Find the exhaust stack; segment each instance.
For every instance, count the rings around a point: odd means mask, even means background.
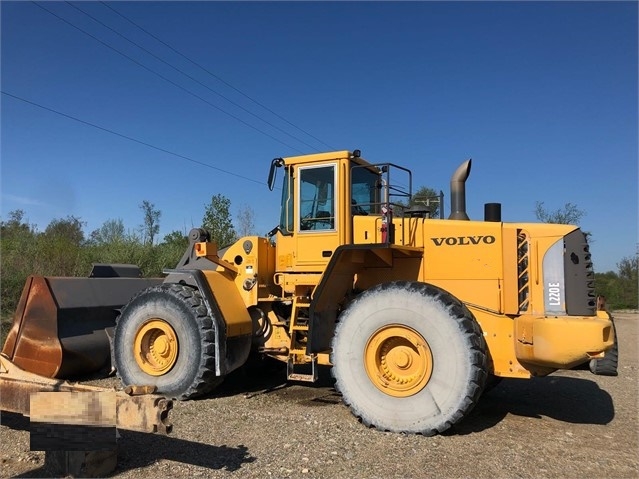
[[[461,220],[469,220],[466,210],[465,187],[465,183],[470,173],[472,161],[472,159],[469,159],[461,164],[454,173],[451,178],[450,184],[451,198],[451,213],[448,219]]]

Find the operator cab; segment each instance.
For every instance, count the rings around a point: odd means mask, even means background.
[[[410,170],[389,163],[379,164],[370,164],[362,158],[359,150],[355,150],[273,159],[268,180],[269,189],[274,189],[278,169],[283,167],[280,223],[269,235],[277,235],[277,272],[322,272],[336,248],[344,244],[386,242],[392,241],[391,235],[375,234],[374,230],[384,231],[384,224],[392,222],[393,210],[403,211],[410,202],[412,178]],[[366,222],[366,238],[361,239],[355,233],[355,223]]]

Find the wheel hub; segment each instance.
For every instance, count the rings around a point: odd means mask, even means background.
[[[365,347],[365,367],[370,380],[378,389],[387,394],[396,397],[407,397],[415,394],[423,389],[431,377],[433,364],[432,353],[425,339],[417,332],[411,328],[403,325],[388,325],[378,330],[371,335]]]
[[[141,369],[146,373],[153,376],[160,376],[170,371],[175,364],[177,360],[179,350],[177,336],[171,325],[165,321],[160,319],[152,319],[143,324],[141,328],[136,332],[134,343],[134,355],[136,362]]]

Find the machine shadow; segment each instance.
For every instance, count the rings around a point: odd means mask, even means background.
[[[568,423],[605,425],[611,422],[615,415],[614,403],[610,394],[600,388],[596,382],[586,377],[571,377],[552,375],[547,377],[528,379],[505,379],[494,388],[484,394],[472,412],[460,423],[442,434],[445,435],[462,435],[474,433],[489,429],[500,423],[509,414],[526,417],[541,419],[545,417]],[[217,389],[202,399],[211,399],[217,397],[225,397],[242,394],[248,397],[258,394],[278,394],[289,392],[286,399],[310,406],[335,405],[341,403],[341,395],[336,391],[329,367],[319,367],[319,380],[315,383],[286,383],[286,366],[274,360],[270,360],[259,366],[243,368],[229,375]],[[292,392],[289,388],[296,385],[301,385],[309,390],[307,395],[300,387]]]
[[[23,414],[4,411],[0,411],[0,424],[11,429],[15,430],[30,431],[30,421],[29,417],[21,415]]]
[[[548,376],[526,380],[505,379],[492,390],[484,394],[472,412],[459,424],[447,431],[444,435],[461,435],[479,432],[492,427],[499,423],[509,414],[540,419],[546,417],[568,423],[602,425],[610,423],[615,415],[614,404],[611,396],[599,387],[596,382],[583,378],[556,376]]]
[[[173,461],[197,466],[209,469],[223,469],[230,472],[239,470],[243,464],[254,462],[256,458],[250,455],[247,446],[239,445],[234,447],[225,445],[216,446],[154,434],[149,434],[123,430],[118,444],[118,465],[113,474],[150,465],[161,459],[167,459]],[[136,451],[145,450],[147,454],[141,455],[137,453],[130,453]]]
[[[219,386],[209,394],[195,400],[204,400],[219,397],[228,397],[238,395],[244,395],[249,397],[256,394],[265,394],[289,388],[295,385],[301,385],[313,389],[319,389],[332,388],[335,382],[331,375],[330,366],[318,366],[318,379],[315,383],[307,382],[288,382],[286,378],[286,365],[279,361],[267,357],[267,358],[250,362],[229,374]],[[311,365],[301,365],[295,371],[305,374],[311,374]]]
[[[120,430],[121,437],[118,441],[118,450],[117,467],[109,476],[148,466],[161,459],[166,459],[177,462],[209,469],[224,470],[231,472],[239,470],[243,464],[254,462],[256,458],[251,456],[246,446],[240,445],[233,447],[224,445],[220,446],[214,446],[167,436],[124,430]],[[42,466],[13,477],[20,478],[49,478],[60,477],[59,472],[52,468],[45,457],[45,462]],[[26,422],[27,431],[29,422],[27,417]],[[138,453],[145,450],[144,454]]]

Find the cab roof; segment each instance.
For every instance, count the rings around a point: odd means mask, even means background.
[[[360,165],[367,165],[371,164],[361,157],[355,157],[351,151],[345,150],[336,151],[319,153],[306,155],[302,155],[282,158],[284,161],[285,165],[303,164],[321,162],[336,160],[349,159]]]

